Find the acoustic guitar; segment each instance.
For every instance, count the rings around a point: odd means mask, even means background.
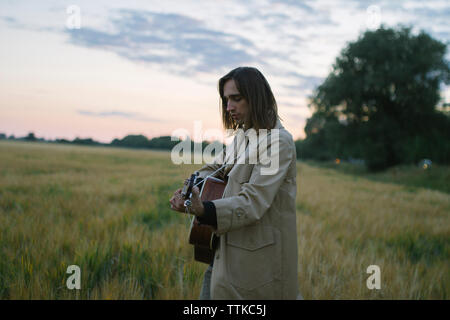
[[[215,251],[219,238],[214,234],[214,230],[212,226],[203,224],[200,224],[196,216],[192,218],[189,235],[189,243],[194,246],[194,259],[197,261],[209,264],[213,261]],[[186,180],[185,184],[182,190],[182,195],[185,200],[185,205],[188,205],[191,197],[192,197],[192,189],[194,185],[202,183],[200,194],[200,199],[203,201],[210,201],[222,198],[226,183],[225,181],[210,176],[203,180],[195,174],[192,174],[190,179]]]

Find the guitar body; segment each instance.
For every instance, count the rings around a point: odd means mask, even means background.
[[[194,259],[197,261],[209,264],[213,261],[215,249],[218,239],[218,237],[214,234],[214,230],[212,226],[200,224],[195,216],[192,221],[189,237],[189,243],[194,245]],[[219,179],[212,177],[208,177],[203,182],[203,186],[200,195],[201,201],[210,201],[222,198],[226,184],[227,183]]]

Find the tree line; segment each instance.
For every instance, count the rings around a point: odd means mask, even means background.
[[[107,146],[131,148],[146,149],[170,150],[181,141],[179,140],[172,141],[171,136],[162,136],[149,139],[143,135],[128,135],[121,139],[115,139],[110,142],[112,143],[104,143],[96,141],[91,138],[76,138],[72,140],[62,139],[48,140],[36,137],[34,133],[30,132],[27,136],[16,138],[14,135],[8,136],[4,133],[0,133],[0,140],[4,139],[34,142],[40,142],[57,143],[81,145],[98,146]],[[212,142],[209,141],[195,142],[191,140],[192,151],[196,145],[200,145],[202,151],[207,146],[212,143],[216,144],[220,142],[216,141]],[[220,143],[224,147],[226,146]]]

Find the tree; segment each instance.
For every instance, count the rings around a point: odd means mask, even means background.
[[[88,138],[84,139],[76,137],[71,143],[81,145],[98,145],[102,144],[96,141],[91,138]]]
[[[178,142],[177,141],[173,141],[171,140],[171,136],[159,136],[161,137],[156,137],[151,139],[149,143],[149,147],[151,148],[160,149],[165,149],[169,150],[173,148]]]
[[[35,133],[31,132],[24,138],[24,140],[31,141],[36,141],[37,139],[34,134]]]
[[[440,161],[449,163],[450,119],[435,109],[440,99],[440,83],[450,83],[450,71],[449,62],[445,59],[446,45],[432,38],[422,30],[418,35],[412,35],[411,28],[403,27],[396,29],[382,27],[375,31],[367,31],[355,42],[348,44],[336,59],[331,72],[325,80],[312,94],[310,106],[313,110],[313,115],[307,122],[305,130],[307,136],[304,147],[308,146],[325,148],[331,153],[330,158],[338,155],[364,158],[370,170],[380,170],[404,162],[417,160],[428,153],[420,150],[420,146],[411,142],[421,140],[430,142],[441,150],[432,152]],[[432,133],[434,125],[438,125],[439,134]],[[436,139],[445,142],[439,144]]]
[[[149,141],[146,136],[140,135],[127,135],[127,136],[120,140],[118,139],[114,139],[111,143],[111,145],[116,146],[126,147],[137,148],[148,148],[149,146]]]

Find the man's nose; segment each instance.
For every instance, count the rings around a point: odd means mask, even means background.
[[[225,109],[229,112],[233,110],[234,110],[235,106],[234,105],[231,101],[228,101],[227,104],[227,109]]]

